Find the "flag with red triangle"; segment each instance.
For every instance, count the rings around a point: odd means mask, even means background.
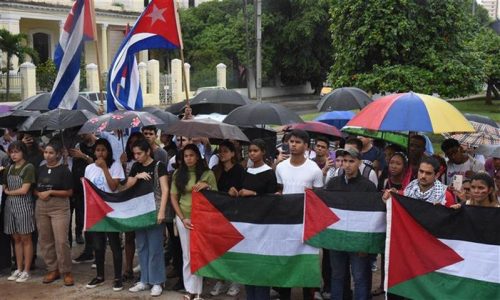
[[[224,193],[209,191],[201,193],[193,192],[192,203],[192,222],[195,228],[190,232],[191,244],[190,250],[191,258],[191,271],[201,276],[226,280],[243,284],[262,286],[289,287],[320,287],[321,281],[319,250],[302,243],[304,195],[300,194],[292,195],[267,195],[252,197],[231,197]]]
[[[148,184],[143,180],[138,181],[136,185],[124,191],[116,193],[107,193],[99,189],[91,182],[87,179],[83,177],[82,181],[84,193],[85,212],[84,227],[85,231],[106,232],[128,232],[155,226],[157,219],[157,214],[154,193],[148,188]]]
[[[412,299],[500,299],[500,209],[468,206],[455,210],[399,195],[393,193],[393,199],[388,202],[388,234],[386,250],[386,268],[385,287],[388,292]]]
[[[304,242],[315,247],[335,250],[340,251],[374,253],[383,253],[385,245],[386,219],[386,209],[385,205],[381,199],[381,194],[377,192],[352,192],[330,191],[319,189],[306,191],[304,226],[304,233],[303,238]]]

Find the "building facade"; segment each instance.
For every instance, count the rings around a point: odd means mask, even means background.
[[[500,0],[483,0],[478,3],[480,4],[487,10],[489,15],[493,20],[500,19]]]

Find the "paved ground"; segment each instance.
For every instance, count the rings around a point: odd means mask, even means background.
[[[91,264],[85,264],[73,265],[73,271],[76,283],[73,287],[64,287],[62,279],[50,284],[42,284],[42,278],[45,273],[43,262],[39,257],[36,263],[38,268],[32,272],[32,277],[27,283],[18,283],[7,281],[7,274],[0,275],[0,299],[14,299],[18,300],[31,299],[117,299],[151,299],[149,292],[143,292],[135,294],[131,293],[126,290],[133,284],[129,282],[124,284],[124,290],[119,292],[114,292],[111,287],[112,281],[112,262],[110,250],[108,249],[106,260],[106,272],[108,280],[102,285],[94,289],[88,289],[84,287],[96,274],[94,269],[91,269]],[[209,279],[205,279],[204,284],[204,292],[202,296],[204,299],[223,300],[228,300],[245,299],[244,290],[237,297],[223,296],[212,297],[209,293],[216,281]],[[174,284],[177,279],[169,279],[161,297],[155,299],[181,300],[184,294],[167,290]],[[293,300],[299,300],[303,298],[300,289],[293,289]],[[72,256],[75,257],[80,253],[82,246],[78,245],[72,249]],[[378,284],[380,279],[380,271],[374,272],[374,278],[373,282]],[[383,299],[381,296],[373,299]]]

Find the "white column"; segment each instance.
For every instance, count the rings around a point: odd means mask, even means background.
[[[226,88],[226,73],[227,67],[225,64],[221,63],[216,66],[217,70],[217,86]]]
[[[147,63],[148,61],[148,50],[143,50],[145,51],[140,51],[139,54],[139,62],[143,62]]]
[[[86,66],[86,73],[87,91],[90,92],[99,92],[99,85],[98,68],[96,64],[92,63],[91,63]]]
[[[190,93],[190,71],[191,65],[189,63],[185,63],[184,66],[186,81],[186,85],[188,93]],[[183,86],[182,85],[184,91],[184,84]]]
[[[150,90],[148,94],[150,94],[150,97],[148,97],[149,103],[145,103],[143,104],[154,105],[159,105],[160,103],[160,65],[158,60],[150,60],[147,64],[148,73],[149,77]]]
[[[108,44],[107,31],[108,25],[107,23],[103,23],[102,25],[101,23],[101,38],[100,42],[101,44],[101,62],[102,66],[100,66],[100,69],[102,73],[107,72],[109,67],[108,62]]]
[[[142,62],[141,61],[138,65],[138,67],[140,82],[141,88],[143,95],[148,93],[147,86],[147,67],[146,63]]]
[[[180,59],[173,59],[171,62],[171,69],[172,91],[172,95],[173,103],[176,103],[181,101],[184,99],[182,91],[182,63]]]
[[[20,17],[16,15],[8,14],[0,14],[0,28],[8,30],[11,34],[20,34]],[[17,74],[18,66],[19,61],[17,56],[13,56],[10,61],[10,65],[12,68],[12,74]],[[1,59],[0,66],[1,68],[8,67],[7,57],[6,53],[1,53]]]
[[[26,62],[20,65],[20,71],[22,83],[21,84],[22,90],[21,95],[21,99],[25,99],[31,96],[37,95],[36,94],[36,67],[33,63],[29,62]]]

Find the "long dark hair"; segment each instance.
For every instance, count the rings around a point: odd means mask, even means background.
[[[133,159],[134,158],[132,150],[129,148],[132,148],[131,142],[134,138],[138,138],[137,139],[134,143],[134,145],[137,141],[145,139],[143,134],[141,133],[143,132],[133,132],[129,137],[126,144],[125,150],[127,157],[127,161],[129,161]]]
[[[106,148],[108,153],[106,158],[105,161],[108,168],[110,168],[114,161],[113,156],[113,151],[111,145],[108,140],[104,139],[105,138],[101,138],[96,141],[95,146],[96,147],[99,145],[101,145],[105,147]]]
[[[235,154],[231,160],[232,164],[235,165],[238,163],[237,158],[236,148],[234,144],[228,140],[224,140],[219,146],[219,153],[221,147],[225,147],[231,152]],[[219,158],[219,161],[217,165],[212,169],[214,172],[217,181],[219,180],[224,170],[224,168],[223,163],[222,163]]]
[[[174,183],[176,187],[180,194],[186,194],[186,186],[189,181],[189,171],[184,159],[184,154],[187,149],[193,151],[198,158],[198,160],[195,166],[195,174],[196,178],[195,182],[198,182],[205,171],[209,170],[204,159],[202,159],[201,154],[197,146],[193,144],[189,144],[184,147],[184,149],[180,151],[179,155],[181,156],[181,163],[179,167],[175,173],[175,179]]]

